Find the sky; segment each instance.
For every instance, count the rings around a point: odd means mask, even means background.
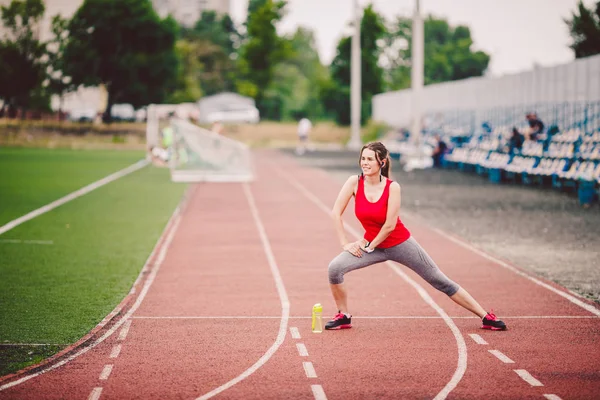
[[[568,63],[574,59],[573,51],[569,48],[570,40],[568,29],[563,19],[569,18],[576,7],[579,0],[419,0],[422,14],[430,14],[447,19],[451,25],[465,24],[470,28],[475,50],[482,50],[491,55],[488,76],[500,76],[533,69],[535,65],[550,66]],[[287,14],[278,27],[278,31],[282,34],[294,32],[299,26],[310,28],[315,32],[318,50],[323,63],[329,64],[334,57],[337,44],[342,35],[350,33],[348,25],[352,17],[352,0],[288,0]],[[375,9],[388,20],[392,20],[399,15],[409,16],[413,14],[415,0],[359,0],[359,4],[364,7],[372,3]],[[239,23],[245,20],[248,0],[230,0],[232,18]],[[589,9],[596,0],[583,0]]]

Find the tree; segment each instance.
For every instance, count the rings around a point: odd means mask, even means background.
[[[66,74],[71,76],[74,84],[78,85],[93,86],[104,84],[108,93],[108,102],[104,117],[104,121],[109,121],[112,105],[118,103],[131,103],[135,108],[153,102],[162,103],[169,92],[174,91],[178,66],[178,60],[175,50],[175,44],[177,33],[177,24],[170,16],[161,21],[148,0],[85,0],[74,16],[69,25],[70,39],[65,51],[65,64],[68,68]]]
[[[45,10],[42,0],[13,0],[9,5],[0,7],[1,21],[5,29],[5,37],[0,40],[0,96],[4,101],[4,107],[15,108],[20,107],[24,109],[30,105],[31,96],[40,86],[44,78],[44,66],[41,59],[45,51],[45,46],[36,37],[34,30],[39,24]]]
[[[463,79],[470,77],[483,75],[490,61],[490,56],[482,51],[471,51],[473,43],[469,28],[464,26],[451,27],[446,20],[436,18],[430,15],[424,22],[424,83],[428,84]],[[386,40],[387,51],[384,56],[384,62],[387,66],[386,71],[389,89],[396,90],[410,87],[411,81],[412,33],[412,19],[404,17],[398,17]]]
[[[565,19],[566,24],[568,25],[573,43],[569,47],[574,50],[576,58],[591,56],[596,54],[600,54],[600,1],[597,2],[594,10],[586,8],[581,0],[577,7],[579,14],[573,12],[571,19]]]
[[[383,69],[379,65],[379,59],[383,51],[382,43],[387,31],[382,17],[370,5],[364,11],[361,21],[361,95],[362,99],[361,110],[361,122],[365,123],[370,114],[372,97],[376,94],[380,93],[385,89]],[[338,44],[336,56],[330,66],[332,83],[324,88],[323,99],[327,109],[335,115],[336,122],[347,126],[350,122],[350,107],[351,59],[351,37],[343,37]]]
[[[286,58],[291,51],[288,42],[277,35],[275,24],[282,19],[286,2],[282,1],[264,0],[264,3],[248,15],[246,40],[240,50],[240,71],[245,75],[242,81],[242,85],[249,89],[253,87],[254,97],[261,113],[264,109],[263,99],[265,91],[269,86],[273,78],[275,66]]]
[[[65,93],[75,90],[76,88],[70,76],[65,75],[66,66],[64,62],[64,54],[69,38],[69,34],[68,30],[69,20],[63,18],[59,15],[52,17],[51,26],[52,37],[47,44],[47,54],[46,71],[47,75],[45,89],[51,94],[58,95],[60,100],[59,113],[62,111],[63,98]]]
[[[182,36],[197,49],[195,53],[200,71],[198,75],[198,83],[206,95],[211,95],[220,92],[234,90],[236,70],[235,60],[240,41],[240,35],[231,18],[227,15],[222,16],[213,11],[204,11],[200,18],[192,29],[183,29]]]

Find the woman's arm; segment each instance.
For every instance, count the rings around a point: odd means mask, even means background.
[[[360,249],[361,245],[364,245],[364,240],[360,240],[356,242],[350,242],[347,237],[342,218],[342,216],[348,204],[354,193],[358,180],[358,176],[354,175],[349,177],[341,189],[335,202],[331,212],[331,216],[334,222],[334,226],[341,245],[344,250],[348,251],[354,255],[360,257],[362,254]]]
[[[395,228],[397,224],[401,201],[401,192],[400,185],[396,182],[392,182],[390,187],[386,220],[376,237],[370,242],[369,246],[370,250],[375,248],[384,241]]]

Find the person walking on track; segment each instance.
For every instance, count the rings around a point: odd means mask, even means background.
[[[344,251],[332,260],[328,268],[331,291],[339,312],[326,324],[325,329],[332,330],[351,328],[351,316],[348,311],[347,302],[347,290],[343,283],[345,273],[389,260],[400,263],[413,270],[435,288],[449,296],[454,302],[482,318],[482,329],[505,330],[507,326],[491,312],[486,312],[476,300],[464,289],[445,275],[412,236],[399,217],[401,192],[399,184],[389,179],[390,165],[389,152],[381,142],[374,142],[364,145],[360,152],[359,164],[363,174],[350,176],[342,187],[335,202],[332,213],[335,228]],[[343,214],[352,196],[355,196],[355,213],[365,230],[364,238],[353,242],[347,239],[342,219]]]

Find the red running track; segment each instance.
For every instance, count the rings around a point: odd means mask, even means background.
[[[336,311],[327,285],[327,264],[340,251],[328,213],[341,185],[323,171],[299,166],[293,159],[272,151],[256,152],[257,181],[251,184],[198,184],[193,187],[180,218],[171,224],[134,304],[114,318],[114,333],[85,353],[59,367],[38,375],[27,374],[0,380],[0,399],[193,399],[200,398],[255,399],[429,398],[470,399],[595,399],[600,391],[600,309],[554,284],[527,275],[423,224],[418,217],[401,213],[406,225],[447,275],[467,289],[485,308],[494,308],[510,326],[507,332],[482,331],[479,321],[401,265],[378,264],[346,275],[354,329],[316,334],[310,331],[310,314],[313,303],[324,303],[326,319]],[[360,232],[349,205],[347,224],[352,232]],[[23,382],[7,388],[20,378]]]

